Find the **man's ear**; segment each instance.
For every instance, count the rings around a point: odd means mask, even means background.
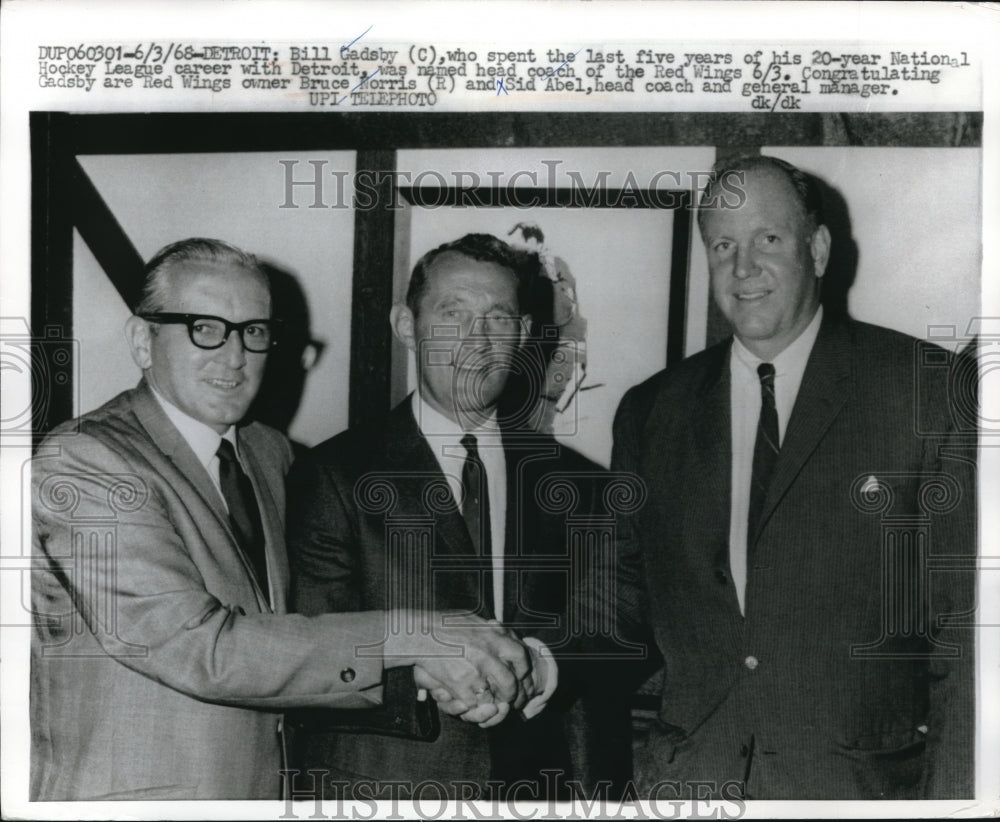
[[[831,244],[831,238],[830,233],[825,225],[820,225],[814,232],[810,241],[811,253],[814,264],[814,274],[818,279],[824,276],[829,259]]]
[[[130,350],[132,358],[140,369],[144,371],[151,367],[152,363],[151,345],[153,333],[149,322],[133,314],[127,321],[125,327],[125,334]]]
[[[415,351],[416,344],[415,339],[415,319],[409,307],[404,304],[394,304],[390,312],[390,324],[395,337],[411,351]]]

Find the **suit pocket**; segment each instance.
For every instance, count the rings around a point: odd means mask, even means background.
[[[651,724],[645,743],[635,756],[635,768],[636,782],[641,788],[646,789],[667,775],[677,759],[683,757],[685,751],[690,745],[690,739],[683,729],[657,720]]]
[[[859,795],[876,799],[918,799],[926,768],[926,726],[919,726],[900,730],[856,738],[851,744],[842,746],[841,753],[854,762],[854,773]]]
[[[650,731],[651,738],[658,738],[664,744],[676,750],[678,748],[690,738],[684,729],[674,725],[660,721],[656,721]]]

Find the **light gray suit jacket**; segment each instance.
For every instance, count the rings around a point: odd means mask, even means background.
[[[97,799],[259,799],[280,797],[281,710],[293,707],[364,707],[381,703],[382,662],[380,656],[359,654],[358,647],[376,645],[385,631],[384,615],[376,612],[309,617],[284,614],[289,576],[284,545],[284,477],[292,456],[287,440],[279,433],[255,422],[238,431],[240,450],[258,498],[266,539],[271,595],[258,587],[237,545],[220,494],[182,436],[167,418],[146,384],[142,383],[77,421],[57,428],[41,446],[32,465],[33,548],[40,566],[31,579],[35,626],[32,645],[31,700],[31,797],[36,800]]]

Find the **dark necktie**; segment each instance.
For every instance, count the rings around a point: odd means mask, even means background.
[[[252,565],[261,589],[266,593],[268,589],[264,538],[259,509],[250,479],[243,471],[238,461],[232,443],[222,438],[217,453],[220,461],[219,476],[222,493],[229,509],[230,519],[240,547]]]
[[[494,615],[491,557],[491,528],[489,498],[485,467],[479,455],[476,437],[470,433],[462,437],[461,442],[467,452],[462,471],[462,483],[464,491],[462,514],[477,554],[485,561],[480,566],[480,578],[485,584],[479,586],[485,601],[485,610],[490,617]]]
[[[761,409],[757,431],[753,458],[747,533],[748,547],[752,547],[763,508],[765,499],[779,451],[779,429],[775,398],[775,367],[769,363],[761,363],[757,370],[761,385]]]

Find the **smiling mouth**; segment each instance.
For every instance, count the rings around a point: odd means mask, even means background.
[[[225,390],[232,390],[241,385],[241,381],[231,380],[227,380],[219,378],[210,378],[205,381],[211,386]]]
[[[760,300],[766,297],[770,294],[770,291],[764,290],[760,290],[758,291],[754,291],[742,293],[738,293],[735,295],[737,300],[747,302],[751,302]]]

